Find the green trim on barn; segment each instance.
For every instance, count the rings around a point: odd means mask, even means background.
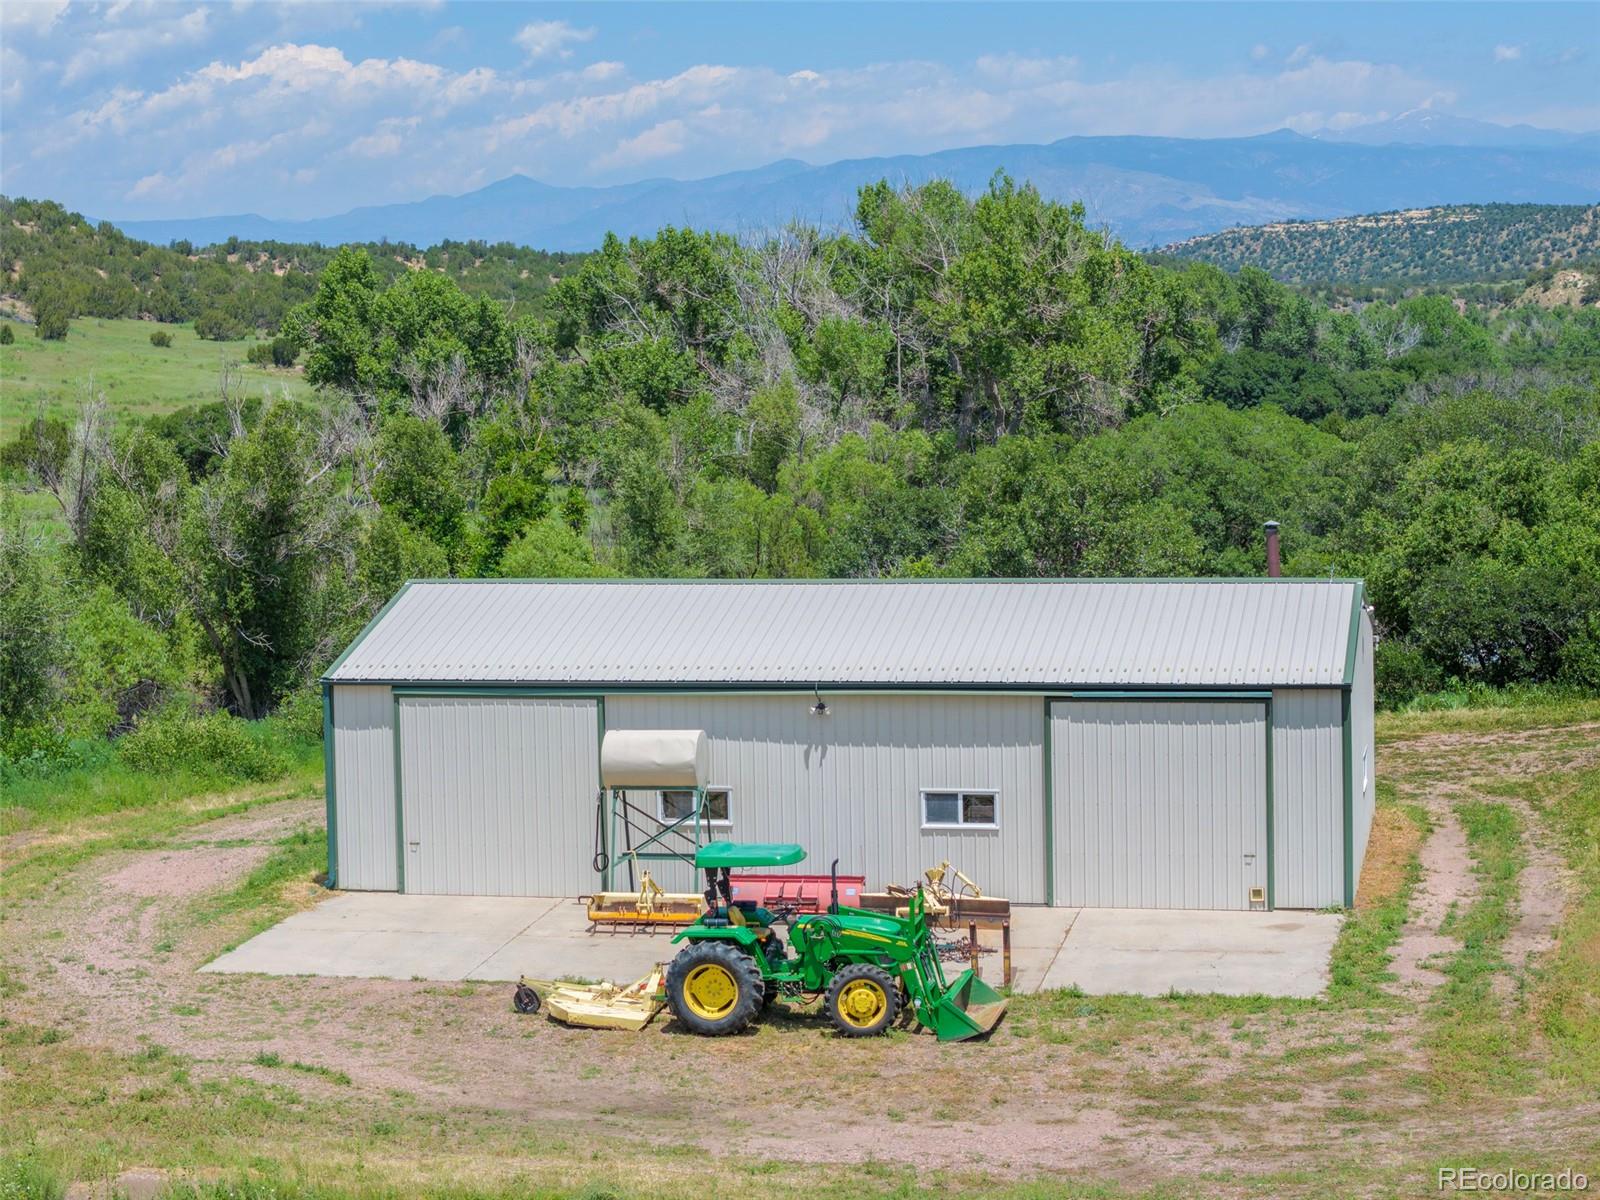
[[[325,770],[325,801],[327,844],[327,863],[325,886],[331,889],[338,887],[337,830],[336,778],[332,684],[322,683],[323,718],[323,735]]]
[[[712,683],[703,682],[632,684],[585,680],[568,684],[536,684],[488,681],[403,681],[385,678],[331,680],[334,686],[387,686],[399,694],[414,696],[482,695],[489,696],[708,695],[784,695],[815,692],[862,695],[922,694],[976,696],[1041,696],[1048,700],[1096,697],[1258,699],[1277,691],[1328,691],[1344,686],[1337,682],[1285,683],[1231,689],[1210,685],[1121,685],[1104,688],[1057,684],[915,684],[786,682]]]
[[[1053,768],[1052,749],[1053,742],[1052,709],[1054,698],[1046,697],[1043,704],[1044,722],[1041,736],[1043,777],[1042,781],[1045,888],[1045,904],[1052,907],[1055,903],[1055,850]]]
[[[1352,693],[1348,687],[1341,691],[1342,778],[1342,803],[1344,899],[1346,908],[1354,908],[1356,887],[1354,856],[1354,827]]]
[[[362,681],[334,680],[333,676],[409,589],[417,580],[409,580],[383,605],[363,627],[356,637],[329,667],[322,677],[323,683],[335,683],[366,682],[379,683],[388,681]]]
[[[1275,732],[1273,702],[1269,692],[1264,702],[1265,721],[1266,827],[1266,878],[1265,905],[1268,912],[1276,909],[1275,896],[1276,857],[1275,850],[1275,800],[1274,748]]]
[[[402,783],[402,757],[400,711],[400,695],[392,695],[393,782],[395,817],[396,861],[396,893],[405,894],[405,840]]]
[[[1355,671],[1360,633],[1361,618],[1364,608],[1364,598],[1365,584],[1363,580],[1354,580],[1354,584],[1351,619],[1344,676],[1344,686],[1349,687],[1353,686],[1355,681]]]

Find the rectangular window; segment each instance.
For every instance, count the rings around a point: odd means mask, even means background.
[[[922,823],[925,828],[996,828],[998,824],[998,793],[993,791],[957,790],[923,790],[921,794],[922,804]]]
[[[687,817],[693,812],[694,792],[689,789],[671,789],[660,792],[660,816],[663,821],[671,822]],[[730,790],[725,788],[706,788],[705,801],[702,811],[702,819],[713,824],[731,824],[730,809]]]

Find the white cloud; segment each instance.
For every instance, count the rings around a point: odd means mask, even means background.
[[[596,82],[605,82],[621,76],[625,73],[626,69],[623,63],[615,61],[599,61],[584,68],[580,73],[581,77],[586,80]]]
[[[980,56],[976,62],[978,74],[988,80],[1014,86],[1025,86],[1047,82],[1072,74],[1078,66],[1078,59],[1070,57],[1032,57],[1015,54]]]
[[[1493,60],[1498,63],[1518,60],[1522,57],[1523,47],[1519,45],[1502,43],[1495,46],[1493,52]]]
[[[421,120],[417,115],[405,118],[388,118],[379,122],[373,132],[350,142],[346,149],[348,153],[361,157],[370,158],[388,157],[399,153],[407,142],[407,135],[416,130]]]
[[[687,127],[683,120],[673,119],[657,124],[633,137],[623,139],[608,153],[595,160],[595,167],[606,170],[634,165],[674,155],[681,151],[686,143]]]
[[[554,56],[564,58],[572,54],[571,44],[591,41],[595,34],[594,28],[580,29],[562,20],[532,22],[525,26],[515,35],[514,40],[524,51],[529,59],[536,60]]]
[[[1261,43],[1257,43],[1251,47],[1250,54],[1251,59],[1258,62],[1266,59],[1270,53],[1269,47]]]
[[[6,0],[5,4],[0,4],[0,27],[13,31],[25,31],[36,35],[48,32],[68,9],[67,0]]]
[[[1285,65],[1294,66],[1309,59],[1312,55],[1312,48],[1310,44],[1304,43],[1296,46],[1285,59]]]
[[[127,194],[131,198],[147,198],[153,195],[160,195],[166,193],[170,187],[172,181],[163,173],[158,171],[145,176],[136,181]]]
[[[90,35],[70,56],[61,75],[62,85],[68,85],[134,61],[155,52],[202,41],[209,31],[208,10],[198,7],[174,18],[149,18],[144,23],[130,27],[102,28]],[[106,15],[105,25],[115,25],[129,5],[114,6]]]

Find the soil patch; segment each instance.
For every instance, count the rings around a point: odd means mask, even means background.
[[[218,890],[241,877],[265,859],[271,847],[257,844],[219,848],[214,847],[160,851],[140,856],[104,878],[103,886],[107,891],[133,898],[187,898]]]

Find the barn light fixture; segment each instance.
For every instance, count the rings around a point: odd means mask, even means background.
[[[816,703],[809,709],[812,715],[820,717],[824,717],[829,715],[829,708],[825,701],[821,698],[819,688],[814,685],[814,691],[816,698]]]

